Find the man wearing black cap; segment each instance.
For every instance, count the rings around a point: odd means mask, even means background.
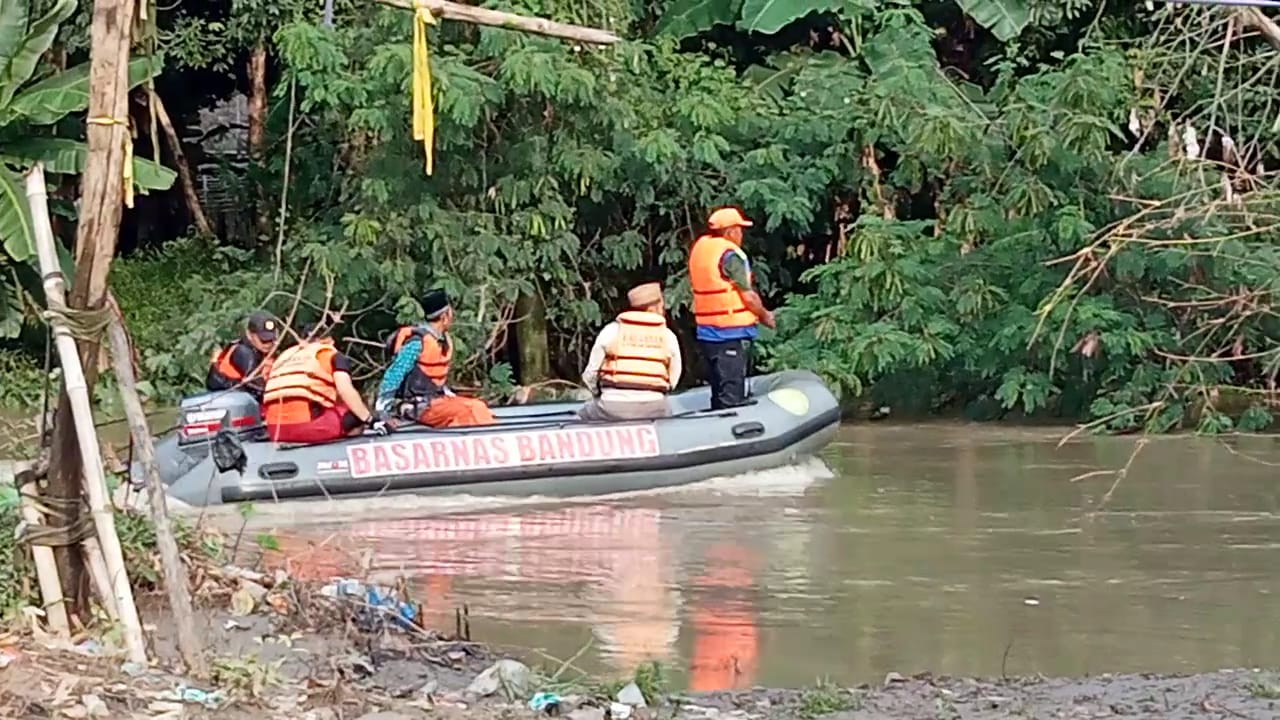
[[[206,389],[211,392],[240,389],[252,395],[261,403],[266,378],[271,368],[270,352],[274,349],[278,340],[279,321],[266,311],[257,311],[250,315],[244,336],[213,354],[206,380]]]
[[[447,385],[454,347],[448,331],[455,316],[448,295],[443,289],[437,288],[427,292],[421,301],[425,317],[425,323],[401,328],[387,340],[386,348],[393,358],[379,387],[376,409],[380,412],[394,412],[399,416],[432,427],[459,427],[494,424],[494,416],[483,400],[458,396]]]

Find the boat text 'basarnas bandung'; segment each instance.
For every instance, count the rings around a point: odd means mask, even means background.
[[[451,471],[465,471],[517,466],[631,459],[653,457],[660,454],[658,435],[652,423],[606,427],[586,427],[503,433],[488,433],[454,437],[440,437],[372,442],[350,446],[346,449],[351,477],[358,478]]]

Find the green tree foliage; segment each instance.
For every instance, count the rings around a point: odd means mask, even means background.
[[[428,176],[410,130],[410,14],[370,3],[340,2],[334,28],[320,26],[318,6],[229,3],[229,14],[161,16],[161,43],[185,71],[239,66],[246,47],[267,33],[273,58],[269,153],[251,171],[276,192],[289,191],[280,247],[252,251],[181,243],[121,268],[120,297],[138,323],[149,370],[169,388],[191,388],[212,348],[247,310],[263,302],[296,320],[339,309],[345,334],[372,377],[381,361],[375,342],[397,323],[417,317],[416,297],[435,284],[449,289],[460,309],[461,384],[506,387],[517,298],[535,293],[546,299],[552,361],[561,377],[575,377],[592,336],[633,282],[663,279],[681,332],[689,334],[685,255],[709,208],[732,202],[758,220],[746,242],[761,286],[781,321],[758,348],[763,365],[814,368],[842,394],[920,409],[955,408],[985,418],[1011,411],[1095,420],[1112,430],[1265,428],[1280,359],[1272,300],[1276,287],[1275,203],[1277,51],[1255,37],[1239,37],[1243,17],[1228,9],[1102,4],[1094,0],[664,0],[660,2],[507,0],[501,8],[609,29],[628,39],[616,47],[594,48],[497,29],[443,22],[430,33],[437,120],[435,175]]]
[[[42,56],[52,47],[60,27],[76,10],[75,0],[56,0],[43,15],[33,16],[32,4],[26,0],[6,0],[0,7],[0,232],[4,253],[0,258],[0,337],[14,337],[21,330],[24,302],[24,268],[15,264],[27,261],[34,256],[34,234],[21,173],[39,161],[50,174],[79,174],[87,160],[87,147],[79,140],[53,135],[57,125],[69,115],[87,110],[89,90],[87,64],[37,75]],[[146,159],[134,158],[134,183],[140,191],[169,189],[175,176],[173,171]],[[138,58],[129,64],[129,79],[132,88],[160,73],[161,58]]]

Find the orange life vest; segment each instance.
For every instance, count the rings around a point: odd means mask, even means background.
[[[230,360],[235,349],[244,340],[239,340],[219,349],[215,349],[211,357],[211,369],[235,384],[246,379],[244,375]],[[256,369],[251,375],[265,377],[269,376],[272,365],[272,358],[264,356]]]
[[[388,361],[394,360],[395,357],[407,342],[416,335],[420,335],[423,331],[422,326],[408,325],[400,328],[386,339],[384,346]]]
[[[703,235],[696,240],[690,252],[689,263],[690,280],[693,293],[693,307],[696,324],[721,328],[753,327],[757,322],[756,315],[747,309],[736,287],[723,276],[720,267],[721,259],[727,251],[740,251],[735,243],[719,236]]]
[[[274,363],[266,382],[263,400],[264,406],[275,402],[291,400],[306,400],[327,408],[335,407],[338,398],[331,357],[338,351],[330,344],[321,342],[303,342],[282,352]]]
[[[408,326],[400,328],[390,339],[388,345],[393,357],[413,338],[417,337],[421,343],[421,350],[415,367],[402,384],[399,393],[400,397],[420,397],[437,394],[446,384],[450,370],[453,353],[453,342],[447,333],[438,333],[434,328],[418,326]]]
[[[670,372],[671,353],[669,347],[665,318],[660,314],[643,311],[626,311],[617,317],[618,331],[614,340],[606,349],[606,358],[601,367],[599,381],[601,387],[667,392],[671,389]]]
[[[422,349],[417,362],[417,370],[427,377],[436,385],[441,387],[445,385],[449,374],[453,352],[453,344],[444,333],[439,337],[428,331],[422,337]]]

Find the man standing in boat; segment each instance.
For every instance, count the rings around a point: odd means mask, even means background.
[[[215,352],[212,357],[206,380],[206,389],[211,392],[241,389],[262,402],[265,380],[271,369],[270,353],[276,345],[278,338],[279,321],[266,311],[256,311],[249,316],[243,337]]]
[[[695,241],[690,251],[689,268],[696,328],[696,340],[710,368],[711,409],[716,410],[747,404],[750,342],[758,336],[757,323],[775,328],[774,314],[766,309],[754,288],[750,262],[742,249],[743,229],[754,225],[737,208],[725,207],[714,211],[708,219],[708,232]]]
[[[603,328],[596,339],[582,376],[583,384],[597,396],[581,408],[580,417],[592,421],[618,421],[665,417],[671,414],[665,395],[677,385],[682,371],[679,342],[674,333],[667,327],[661,285],[655,282],[637,286],[628,293],[629,309]]]
[[[483,400],[456,395],[447,385],[454,349],[453,339],[447,332],[453,321],[454,312],[445,290],[437,288],[427,292],[421,301],[426,319],[424,324],[402,327],[388,339],[387,348],[394,356],[381,382],[375,407],[385,413],[396,407],[398,416],[435,428],[489,425],[496,421],[492,413]]]

